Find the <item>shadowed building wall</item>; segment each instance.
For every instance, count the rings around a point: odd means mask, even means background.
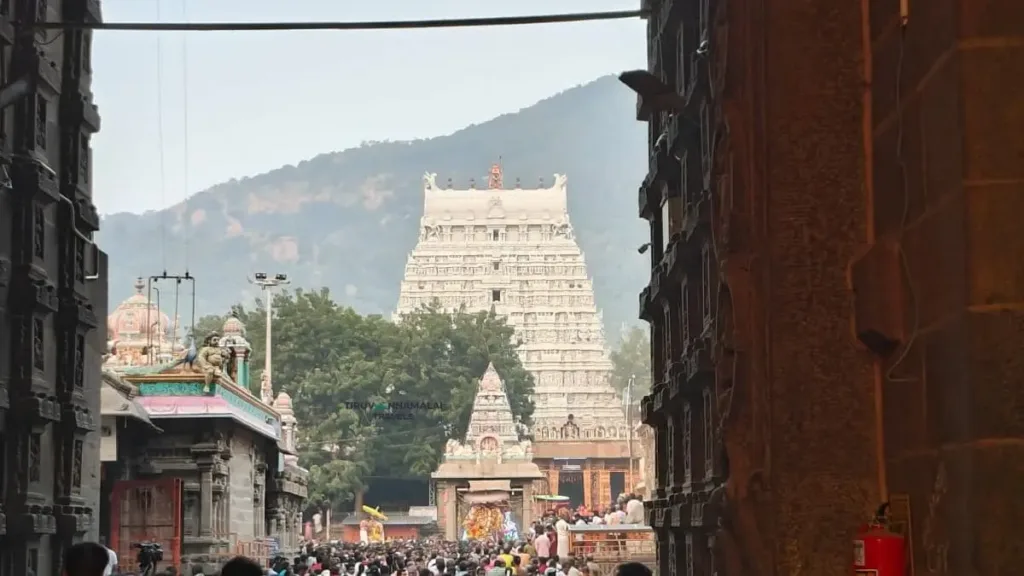
[[[626,82],[638,92],[638,118],[650,123],[650,171],[639,192],[640,214],[651,222],[652,277],[641,297],[641,316],[652,324],[654,388],[643,404],[645,421],[656,429],[658,480],[648,514],[659,535],[662,573],[841,575],[849,572],[852,536],[878,503],[891,497],[911,543],[917,574],[996,574],[1020,565],[1024,554],[1012,546],[1024,516],[1021,481],[1023,362],[1019,359],[1024,329],[1024,237],[1015,225],[1024,211],[1024,13],[1024,5],[1006,0],[912,2],[901,23],[900,1],[831,2],[823,0],[706,0],[698,2],[651,2],[648,35],[650,80]]]

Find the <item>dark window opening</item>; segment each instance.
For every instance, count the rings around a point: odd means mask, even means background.
[[[501,291],[499,290],[492,290],[491,293],[492,302],[500,302],[501,300]]]
[[[609,472],[609,480],[610,492],[613,499],[617,498],[621,494],[625,493],[626,489],[626,476],[625,472]]]
[[[500,262],[498,261],[494,261],[492,264],[493,270],[497,271],[498,270],[500,269]]]
[[[47,139],[48,109],[47,111],[48,102],[44,96],[38,95],[36,101],[35,137],[37,147],[45,150],[47,147]]]
[[[571,509],[575,509],[578,506],[585,503],[584,500],[585,495],[584,490],[583,476],[582,472],[578,471],[567,472],[562,470],[559,476],[557,491],[558,490],[559,495],[568,496]]]
[[[499,240],[499,231],[497,230],[493,230],[492,233],[492,240],[497,241]]]

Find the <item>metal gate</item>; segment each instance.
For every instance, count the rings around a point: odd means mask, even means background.
[[[137,544],[145,541],[159,543],[165,556],[158,566],[171,566],[176,570],[180,567],[182,528],[182,480],[174,478],[170,479],[118,481],[114,485],[111,497],[111,547],[118,556],[119,569],[123,572],[137,572]]]

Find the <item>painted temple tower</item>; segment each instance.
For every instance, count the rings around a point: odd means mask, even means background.
[[[184,344],[177,337],[177,323],[163,313],[139,280],[135,294],[116,308],[109,317],[109,348],[104,365],[105,378],[126,394],[160,432],[146,437],[144,442],[116,438],[116,462],[110,463],[110,477],[103,476],[109,502],[107,545],[117,552],[123,570],[134,570],[133,542],[156,538],[163,544],[165,559],[161,566],[171,565],[181,574],[216,573],[223,562],[239,554],[263,560],[277,553],[288,554],[298,549],[308,473],[298,465],[295,445],[297,425],[288,394],[282,392],[275,397],[257,398],[250,391],[250,347],[242,321],[229,317],[218,333],[198,335]],[[154,525],[166,525],[154,534],[139,534],[140,527],[154,533]],[[150,504],[140,508],[140,497]]]
[[[583,254],[575,238],[568,212],[567,177],[556,174],[552,183],[527,189],[517,181],[513,189],[504,188],[501,165],[492,166],[486,187],[453,188],[451,181],[439,186],[435,173],[424,175],[424,208],[418,241],[407,260],[395,319],[435,300],[447,309],[492,310],[504,317],[515,330],[522,362],[534,379],[534,459],[547,473],[550,493],[569,491],[574,503],[595,507],[611,502],[615,495],[636,483],[634,465],[639,458],[639,448],[631,451],[627,440],[630,436],[620,401],[609,382],[611,366],[599,312]]]
[[[482,514],[483,508],[495,508],[510,514],[512,520],[519,529],[529,525],[533,518],[531,507],[536,481],[545,478],[533,460],[533,447],[530,440],[520,440],[520,427],[514,420],[504,385],[494,366],[490,363],[479,383],[465,439],[461,442],[454,439],[448,441],[442,462],[432,477],[435,485],[439,524],[447,540],[461,539],[467,517],[473,514]]]

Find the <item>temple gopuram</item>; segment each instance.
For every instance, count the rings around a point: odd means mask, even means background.
[[[503,384],[492,363],[481,378],[465,440],[461,442],[453,439],[448,441],[442,462],[432,478],[435,483],[438,523],[446,539],[499,540],[514,539],[518,530],[531,523],[535,484],[545,478],[533,460],[533,446],[529,440],[520,440],[520,428],[514,420]]]
[[[454,189],[450,181],[441,187],[433,173],[424,176],[424,207],[419,240],[408,259],[396,314],[397,318],[435,300],[450,310],[486,311],[494,308],[516,331],[523,366],[534,376],[534,460],[548,480],[545,492],[568,495],[574,504],[593,508],[611,502],[618,494],[631,489],[639,481],[639,442],[631,451],[626,441],[630,435],[619,398],[609,382],[611,368],[601,320],[583,255],[575,238],[568,213],[566,176],[556,175],[551,185],[527,189],[517,181],[513,189],[504,188],[501,165],[493,165],[486,188]]]
[[[146,284],[140,278],[135,293],[112,312],[108,320],[109,350],[104,363],[105,377],[143,410],[159,433],[147,435],[144,442],[124,442],[116,428],[104,432],[104,442],[116,442],[116,466],[108,468],[117,476],[103,478],[103,491],[110,504],[101,523],[108,528],[107,545],[118,554],[123,572],[135,569],[133,543],[149,539],[162,543],[165,555],[164,565],[170,564],[184,575],[218,573],[220,564],[239,553],[263,561],[278,553],[290,554],[298,550],[308,473],[298,465],[295,449],[296,423],[289,396],[282,392],[275,397],[266,384],[259,398],[250,393],[249,346],[242,322],[228,318],[220,333],[204,334],[184,345],[177,337],[176,323],[143,293]]]

